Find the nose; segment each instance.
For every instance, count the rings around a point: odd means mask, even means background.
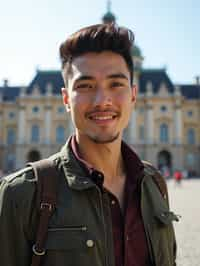
[[[112,105],[112,98],[110,94],[104,90],[100,88],[98,89],[97,89],[94,97],[94,101],[93,102],[95,106],[108,106]]]

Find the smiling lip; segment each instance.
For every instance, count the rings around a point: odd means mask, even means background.
[[[88,118],[92,121],[93,121],[98,124],[106,124],[112,122],[117,118],[118,114],[115,112],[95,112],[88,114],[87,117]]]

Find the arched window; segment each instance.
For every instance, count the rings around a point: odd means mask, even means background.
[[[38,125],[34,125],[32,126],[31,135],[31,141],[36,143],[39,142],[40,137],[39,126]]]
[[[65,140],[65,128],[62,126],[58,126],[56,129],[56,142],[59,143],[63,143]]]
[[[7,144],[10,145],[15,144],[16,140],[16,136],[15,131],[13,128],[8,128],[7,133]]]
[[[193,128],[189,128],[187,132],[187,143],[192,145],[195,144],[195,130]]]
[[[167,124],[161,124],[160,127],[160,142],[165,143],[167,143],[169,141],[169,137],[168,126]]]

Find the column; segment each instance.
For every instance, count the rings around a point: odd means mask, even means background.
[[[146,134],[147,144],[153,144],[154,140],[154,125],[153,110],[153,106],[151,104],[147,104],[146,116],[146,120],[145,131],[147,135]]]
[[[18,169],[24,167],[26,160],[25,156],[26,146],[26,138],[27,131],[26,126],[26,109],[24,104],[20,104],[22,105],[19,105],[18,125],[18,134],[17,138],[16,155],[16,168]]]
[[[26,140],[25,132],[26,134],[25,121],[26,123],[25,118],[25,106],[21,105],[20,107],[19,105],[19,110],[18,125],[18,139],[17,143],[19,144],[23,144],[27,141]]]
[[[175,128],[175,144],[181,144],[182,140],[182,113],[180,105],[176,105],[175,108],[174,124]]]

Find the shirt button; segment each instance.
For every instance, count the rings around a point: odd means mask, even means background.
[[[94,246],[94,241],[92,240],[87,240],[86,243],[87,246],[91,248],[92,247]]]
[[[115,200],[112,200],[111,203],[113,205],[115,205],[116,201],[115,203]]]
[[[129,236],[127,234],[126,239],[128,242],[129,240]]]

